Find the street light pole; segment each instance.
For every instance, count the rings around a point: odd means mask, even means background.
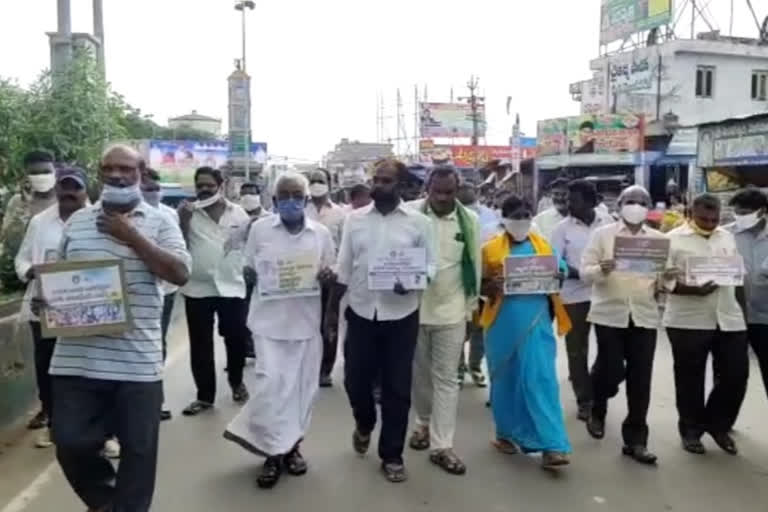
[[[237,1],[234,9],[241,11],[242,48],[242,55],[241,68],[243,72],[247,74],[246,59],[246,9],[254,10],[255,6],[255,2],[251,0]],[[250,182],[250,161],[251,157],[250,146],[250,128],[250,111],[251,107],[250,96],[250,86],[248,89],[247,110],[245,118],[244,150],[245,156],[244,174],[246,182]]]

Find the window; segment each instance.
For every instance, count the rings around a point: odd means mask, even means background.
[[[768,71],[753,71],[751,79],[751,99],[759,101],[768,101]]]
[[[696,97],[705,98],[713,98],[713,91],[715,68],[708,66],[698,66],[696,73],[696,90],[695,88]]]

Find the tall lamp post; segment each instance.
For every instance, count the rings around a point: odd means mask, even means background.
[[[246,11],[255,9],[255,2],[252,0],[235,1],[235,10],[241,11],[242,43],[242,53],[241,68],[243,73],[247,73],[246,62]],[[247,110],[245,118],[245,132],[244,136],[245,140],[244,151],[245,155],[244,164],[244,171],[246,183],[250,181],[250,161],[251,157],[250,148],[251,144],[250,129],[250,88],[249,86],[247,105]]]

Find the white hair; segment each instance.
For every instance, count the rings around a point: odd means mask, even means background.
[[[287,171],[282,173],[278,176],[274,186],[273,194],[276,195],[279,188],[284,182],[291,182],[299,184],[302,188],[306,196],[310,195],[309,194],[309,182],[307,178],[303,174],[293,171]]]
[[[621,204],[627,195],[634,193],[642,193],[650,204],[651,197],[647,189],[639,185],[631,185],[623,190],[618,197],[617,204]]]

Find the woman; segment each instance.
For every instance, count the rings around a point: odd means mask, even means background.
[[[543,452],[542,466],[551,469],[568,464],[571,448],[565,428],[555,364],[556,354],[556,340],[552,326],[553,314],[558,321],[558,334],[563,335],[570,329],[570,321],[558,295],[535,294],[503,296],[503,262],[508,255],[553,255],[552,249],[544,238],[530,231],[532,216],[531,208],[517,196],[510,196],[502,204],[502,221],[505,231],[487,243],[483,249],[483,294],[490,298],[480,321],[486,332],[486,353],[491,381],[491,405],[496,426],[496,446],[499,451],[509,454],[536,452]]]

